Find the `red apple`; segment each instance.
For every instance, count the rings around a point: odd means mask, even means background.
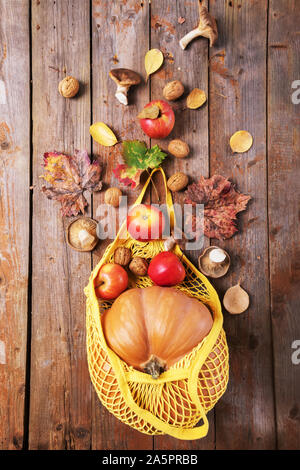
[[[158,106],[160,113],[158,117],[154,119],[146,118],[140,119],[140,124],[142,129],[150,138],[159,139],[167,137],[173,129],[175,122],[175,117],[174,112],[171,106],[166,102],[162,100],[156,100],[149,103],[144,107],[146,108],[150,107],[154,105]]]
[[[113,263],[109,263],[102,266],[99,271],[94,281],[95,292],[97,297],[107,300],[115,299],[127,288],[128,284],[128,275],[125,269],[121,266]]]
[[[161,239],[162,235],[165,225],[165,219],[164,215],[160,210],[153,206],[148,204],[139,204],[131,209],[128,213],[127,218],[127,229],[132,238],[141,241],[148,242],[148,241]]]
[[[173,252],[164,251],[156,255],[150,262],[148,270],[148,274],[151,279],[156,285],[161,286],[174,286],[180,283],[184,280],[186,273],[183,265],[178,258]]]

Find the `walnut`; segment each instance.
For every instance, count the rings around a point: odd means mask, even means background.
[[[134,274],[138,276],[144,276],[147,274],[148,268],[148,263],[146,260],[146,259],[139,257],[134,257],[130,263],[129,266],[130,271]]]
[[[71,76],[67,76],[59,83],[59,87],[58,88],[59,92],[63,97],[67,98],[71,98],[75,96],[78,93],[79,89],[79,83],[77,79]]]
[[[179,172],[174,174],[168,179],[167,184],[168,188],[172,191],[179,191],[186,187],[186,186],[188,183],[188,179],[187,175],[181,172]]]
[[[163,95],[166,100],[171,101],[175,100],[182,96],[184,92],[184,88],[183,84],[180,81],[176,80],[170,82],[166,84],[163,90]]]
[[[131,251],[129,248],[123,247],[119,247],[115,250],[114,255],[114,263],[118,264],[122,266],[127,266],[129,263],[131,259]]]
[[[119,199],[122,195],[122,193],[120,189],[116,187],[112,187],[112,188],[107,189],[105,193],[105,203],[108,204],[112,205],[114,207],[119,207],[120,200]]]
[[[179,139],[174,139],[169,143],[168,148],[169,153],[170,153],[177,158],[184,158],[189,154],[190,150],[188,144],[183,141]]]

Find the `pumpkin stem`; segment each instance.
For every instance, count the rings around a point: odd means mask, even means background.
[[[150,358],[144,365],[143,363],[144,372],[147,373],[152,376],[153,379],[157,379],[160,375],[160,374],[166,370],[166,364],[160,359],[153,355],[152,354]]]

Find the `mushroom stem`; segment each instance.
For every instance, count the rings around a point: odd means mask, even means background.
[[[181,39],[179,43],[182,49],[184,50],[191,41],[197,37],[201,36],[202,34],[201,30],[198,27],[193,30],[192,30],[188,33]]]
[[[214,45],[218,37],[218,33],[216,21],[214,17],[208,12],[207,8],[201,0],[200,0],[198,5],[199,9],[199,22],[197,27],[185,35],[180,41],[180,47],[184,50],[191,41],[197,37],[202,36],[208,38],[210,42],[210,48]]]
[[[119,102],[125,105],[129,105],[128,104],[127,94],[130,86],[139,84],[142,78],[135,72],[129,69],[119,68],[117,69],[112,69],[109,73],[110,78],[116,83],[117,89],[115,95]]]
[[[119,85],[117,85],[117,89],[115,95],[115,96],[119,101],[121,103],[125,105],[128,105],[127,93],[128,93],[129,86]]]

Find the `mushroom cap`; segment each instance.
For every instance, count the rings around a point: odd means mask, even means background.
[[[230,266],[231,262],[229,254],[225,250],[221,249],[221,250],[226,256],[223,262],[215,263],[211,261],[209,256],[210,252],[216,249],[220,250],[220,248],[216,246],[210,246],[202,251],[198,259],[198,263],[200,271],[206,276],[214,278],[218,278],[224,276],[227,272]]]
[[[113,69],[109,72],[109,76],[119,85],[124,86],[138,85],[141,81],[141,78],[139,74],[129,69],[122,68],[116,68],[118,69]]]
[[[66,232],[66,239],[69,246],[77,251],[85,252],[86,251],[92,251],[97,244],[99,240],[96,233],[97,223],[96,221],[88,217],[83,216],[79,216],[79,217],[71,221],[67,227]],[[82,241],[80,237],[80,232],[87,232],[88,237],[87,238],[86,243],[82,244]]]

